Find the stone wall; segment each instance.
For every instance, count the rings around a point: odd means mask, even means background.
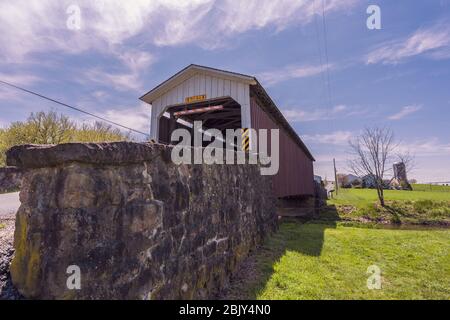
[[[0,167],[0,193],[4,193],[17,191],[20,189],[22,178],[22,172],[23,171],[18,168],[12,167]]]
[[[171,147],[154,144],[121,142],[104,144],[68,144],[53,146],[16,146],[7,153],[8,164],[27,169],[20,194],[22,204],[17,214],[15,237],[15,256],[11,265],[12,280],[26,298],[65,299],[201,299],[209,297],[225,284],[240,261],[269,233],[275,230],[277,222],[270,177],[260,175],[258,165],[174,165],[170,158]],[[81,273],[81,290],[67,289],[67,268],[71,265],[79,266]]]

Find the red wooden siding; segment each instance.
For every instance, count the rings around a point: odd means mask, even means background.
[[[313,161],[307,155],[300,145],[295,142],[267,113],[263,111],[254,97],[252,97],[250,106],[251,108],[251,118],[252,128],[256,130],[261,129],[280,129],[280,165],[278,174],[273,177],[274,192],[277,197],[298,196],[313,195],[314,191],[313,176]],[[270,133],[269,135],[269,153],[270,151]]]

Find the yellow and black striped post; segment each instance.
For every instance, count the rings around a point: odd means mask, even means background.
[[[250,147],[250,130],[247,128],[242,128],[242,151],[249,151]]]

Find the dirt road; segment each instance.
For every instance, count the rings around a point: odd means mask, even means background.
[[[14,216],[16,212],[20,205],[19,196],[19,191],[14,193],[0,194],[0,219],[8,218]]]

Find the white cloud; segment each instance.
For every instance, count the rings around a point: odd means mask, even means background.
[[[15,88],[1,84],[0,85],[0,101],[6,101],[7,103],[14,102],[20,102],[30,104],[30,95]],[[37,82],[42,81],[42,79],[38,77],[33,75],[19,74],[14,74],[0,73],[0,79],[10,83],[11,84],[19,86],[24,86],[28,87]]]
[[[206,20],[213,10],[215,1],[203,0],[196,1],[167,2],[160,7],[161,13],[161,17],[165,17],[163,21],[159,21],[156,26],[155,31],[151,36],[151,41],[158,46],[174,46],[187,43],[195,43],[205,47],[212,47],[217,46],[217,39],[209,38],[212,34],[213,30],[213,26],[209,24],[210,30],[207,29],[208,25]],[[207,39],[210,39],[209,45]]]
[[[110,0],[80,0],[75,2],[68,0],[17,0],[13,1],[0,1],[0,24],[2,28],[0,35],[0,60],[4,63],[43,63],[35,54],[50,53],[80,54],[86,52],[96,52],[108,57],[112,57],[118,62],[107,70],[97,66],[84,71],[85,80],[105,84],[110,84],[119,90],[142,90],[141,75],[155,60],[153,54],[143,51],[146,45],[171,46],[194,44],[207,49],[223,47],[235,42],[236,35],[249,31],[268,27],[278,31],[293,25],[309,23],[314,16],[312,3],[308,0],[249,0],[244,2],[231,0],[136,0],[132,1]],[[306,67],[283,70],[285,73],[273,74],[271,82],[281,81],[294,77],[306,77],[320,72],[319,67]],[[69,30],[66,23],[70,15],[66,11],[69,6],[74,4],[80,6],[81,30]],[[326,9],[329,13],[347,9],[355,4],[357,0],[328,0]],[[137,50],[136,41],[141,45]],[[76,81],[83,82],[83,78]]]
[[[258,75],[258,79],[266,86],[269,87],[282,82],[292,79],[302,78],[314,76],[320,74],[326,70],[326,65],[308,65],[302,66],[292,65],[280,69],[263,72]],[[333,65],[329,65],[329,69],[333,69]]]
[[[103,71],[97,68],[87,70],[84,74],[87,80],[96,83],[104,85],[112,85],[116,89],[121,91],[125,91],[132,90],[138,91],[142,90],[142,85],[137,74],[133,73],[125,73],[115,74]]]
[[[101,115],[110,120],[119,123],[123,125],[142,132],[146,133],[150,133],[150,119],[151,109],[149,105],[144,103],[140,103],[138,107],[119,109],[113,109],[107,110]]]
[[[389,120],[399,120],[407,116],[420,110],[421,108],[421,106],[417,105],[409,105],[411,106],[406,106],[402,108],[399,112],[388,117]]]
[[[141,80],[141,73],[147,69],[154,61],[153,56],[145,52],[131,50],[125,53],[118,53],[116,56],[122,63],[126,71],[124,72],[117,72],[115,73],[98,68],[93,68],[83,72],[84,78],[78,79],[79,82],[84,82],[85,79],[92,82],[107,86],[112,85],[116,90],[125,91],[131,90],[138,91],[143,91],[143,84]]]
[[[2,28],[0,35],[0,57],[7,61],[23,61],[30,53],[59,51],[71,53],[77,53],[91,49],[108,51],[115,47],[125,45],[128,40],[138,38],[140,42],[164,46],[171,46],[189,43],[194,43],[205,48],[224,47],[226,42],[234,40],[234,36],[247,31],[270,27],[281,30],[295,24],[305,24],[310,22],[314,15],[312,2],[308,0],[251,0],[245,1],[221,0],[144,0],[124,1],[118,0],[102,1],[80,0],[75,2],[81,7],[81,31],[70,31],[65,24],[68,17],[66,10],[73,2],[68,0],[63,1],[45,0],[0,1],[0,21]],[[355,4],[357,0],[328,0],[326,9],[329,13],[350,8]]]
[[[0,60],[4,63],[43,63],[35,54],[50,53],[80,54],[86,52],[96,52],[108,57],[112,57],[119,62],[107,70],[97,66],[83,72],[86,79],[76,79],[81,82],[85,80],[103,84],[110,84],[118,90],[142,90],[141,75],[155,60],[153,54],[143,51],[146,45],[171,46],[194,44],[207,49],[223,47],[235,42],[236,35],[249,31],[269,27],[277,31],[282,30],[292,25],[309,23],[314,16],[312,1],[306,0],[250,0],[246,1],[222,0],[136,0],[132,1],[110,0],[79,0],[75,2],[68,0],[17,0],[13,1],[0,1],[0,25],[2,29],[0,36]],[[282,81],[291,77],[305,77],[321,71],[315,67],[300,67],[281,74],[275,74],[272,81]],[[81,30],[69,30],[66,23],[70,15],[66,11],[70,5],[79,5],[81,12]],[[328,0],[325,9],[330,13],[351,8],[357,0]],[[129,49],[136,48],[136,41],[140,44],[140,49]]]
[[[108,120],[130,128],[146,134],[150,132],[150,123],[151,107],[147,104],[141,103],[134,107],[116,107],[113,109],[107,109],[101,112],[93,112],[97,115]],[[101,122],[103,121],[86,115],[80,115],[76,114],[71,116],[71,119],[75,121],[79,124],[87,123],[92,124],[97,121]],[[135,132],[131,132],[132,135],[140,140],[145,139],[145,136]],[[128,130],[121,127],[116,127],[124,132],[128,132]],[[115,127],[117,126],[113,125],[111,126]]]
[[[235,35],[249,31],[270,27],[280,31],[292,25],[298,24],[302,25],[311,22],[315,14],[313,2],[308,0],[249,0],[245,1],[225,0],[197,0],[190,6],[168,6],[166,0],[164,16],[165,20],[161,23],[162,27],[154,38],[154,42],[158,45],[177,45],[194,42],[204,48],[213,49],[227,46],[229,41],[234,39]],[[326,6],[325,11],[330,12],[347,9],[355,5],[356,0],[328,0]]]
[[[77,53],[95,44],[95,39],[89,37],[79,32],[72,32],[66,28],[66,22],[67,16],[65,11],[68,6],[64,1],[40,0],[18,0],[14,1],[0,1],[0,20],[2,31],[0,34],[0,43],[2,43],[0,50],[0,56],[4,62],[22,62],[29,53],[36,52],[44,52],[61,51],[72,53]]]
[[[337,105],[330,109],[324,108],[314,108],[313,110],[294,109],[286,109],[281,111],[289,122],[301,122],[318,121],[329,120],[339,118],[344,118],[352,116],[361,116],[367,113],[367,109],[356,106]]]
[[[412,141],[401,141],[396,147],[396,152],[408,152],[418,157],[441,156],[445,156],[450,155],[450,142],[443,142],[436,137],[430,137],[430,138]],[[348,142],[358,134],[357,132],[343,131],[337,131],[329,133],[312,135],[302,135],[302,140],[313,143],[336,145],[341,146],[348,145]],[[341,156],[344,157],[345,153]]]
[[[407,152],[407,150],[418,157],[431,156],[443,156],[450,155],[450,143],[441,142],[438,138],[432,136],[431,138],[409,142],[402,142],[398,147],[399,151]]]
[[[305,135],[302,136],[303,140],[308,142],[324,144],[337,145],[341,146],[343,145],[347,145],[349,140],[354,136],[354,133],[353,133],[349,131],[337,131],[327,134]]]
[[[322,14],[322,9],[318,4],[315,8],[313,1],[303,0],[289,0],[267,1],[255,0],[247,1],[240,6],[236,6],[236,1],[232,0],[227,0],[223,10],[229,10],[230,13],[227,16],[227,20],[222,21],[222,25],[225,26],[231,30],[240,32],[249,30],[262,28],[268,25],[274,25],[279,29],[283,29],[293,23],[307,24],[312,21],[315,14]],[[331,12],[347,9],[357,3],[355,0],[330,0],[325,2],[325,12]],[[237,16],[237,20],[232,18]]]
[[[387,64],[395,64],[399,63],[405,59],[422,54],[426,54],[435,59],[444,59],[450,57],[450,28],[448,23],[439,23],[431,27],[419,29],[411,35],[405,39],[400,39],[382,44],[366,56],[366,64],[373,64],[380,63]]]
[[[39,81],[41,81],[41,78],[33,75],[25,74],[19,74],[15,73],[15,74],[4,73],[0,72],[0,79],[9,83],[14,84],[28,85],[33,84]]]
[[[148,66],[154,62],[154,57],[150,54],[143,51],[129,50],[124,53],[118,53],[117,56],[124,64],[126,66],[132,71],[134,72],[138,72],[139,70],[147,68]]]
[[[13,101],[24,101],[23,95],[19,93],[19,92],[12,88],[6,87],[0,87],[0,101],[5,101],[9,103],[10,103]]]
[[[96,100],[104,102],[104,100],[108,97],[108,93],[105,91],[101,90],[97,90],[93,92],[92,91],[92,95],[95,99],[96,97]]]
[[[400,143],[397,148],[396,152],[409,152],[415,156],[415,167],[413,172],[409,174],[409,178],[415,178],[422,182],[443,181],[450,181],[450,172],[448,168],[450,165],[450,142],[444,142],[435,137],[431,138]],[[349,138],[353,136],[351,133],[339,131],[334,133],[328,134],[309,136],[305,137],[314,143],[326,143],[337,146],[331,153],[331,147],[327,146],[323,153],[314,153],[316,160],[314,167],[315,174],[320,175],[329,179],[333,179],[334,175],[333,170],[333,158],[336,158],[337,168],[338,172],[343,173],[347,173],[351,171],[347,166],[347,160],[351,156],[344,148]]]
[[[429,137],[431,138],[402,142],[398,147],[398,152],[409,152],[415,155],[416,160],[415,161],[416,165],[411,177],[417,179],[422,182],[429,182],[450,181],[450,172],[448,169],[450,165],[450,141],[444,142],[436,137]]]
[[[42,80],[42,79],[38,77],[33,75],[21,74],[17,74],[0,73],[0,80],[8,82],[14,85],[18,85],[27,86],[31,85]],[[14,88],[4,85],[0,85],[0,100],[11,102],[12,101],[27,101],[27,99],[24,92],[21,92]]]
[[[8,126],[8,123],[5,121],[1,119],[0,120],[0,129],[5,128]]]

